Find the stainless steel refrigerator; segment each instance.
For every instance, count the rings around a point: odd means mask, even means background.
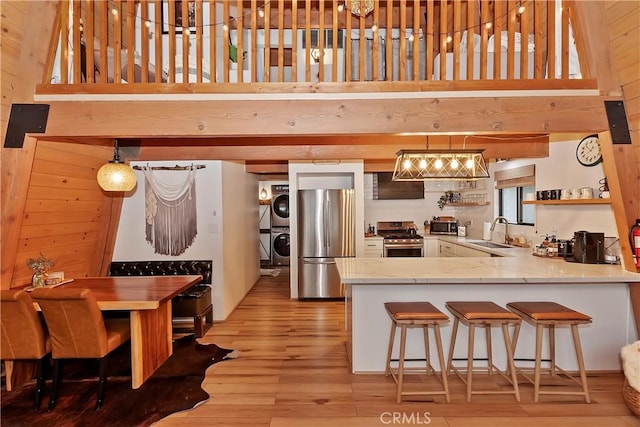
[[[298,288],[299,298],[337,298],[343,296],[340,280],[334,258],[355,256],[355,202],[353,189],[328,190],[324,189],[314,189],[312,190],[299,190],[297,196],[298,210]]]

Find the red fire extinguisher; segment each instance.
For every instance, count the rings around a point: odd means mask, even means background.
[[[634,258],[635,265],[640,268],[640,218],[636,219],[636,223],[632,226],[629,232],[629,239]]]

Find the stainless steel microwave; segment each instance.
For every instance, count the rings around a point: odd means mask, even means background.
[[[457,235],[457,231],[458,227],[457,221],[443,221],[435,220],[430,222],[430,234],[441,235]]]

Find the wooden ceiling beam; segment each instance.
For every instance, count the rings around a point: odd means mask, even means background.
[[[574,96],[549,96],[517,97],[403,98],[373,99],[299,99],[277,100],[235,100],[231,102],[219,100],[199,101],[119,101],[51,102],[46,137],[154,138],[199,138],[229,136],[240,137],[279,136],[356,135],[379,134],[472,134],[529,133],[540,134],[572,132],[598,133],[608,128],[603,101],[608,98],[596,95]]]
[[[425,149],[424,138],[419,138],[419,142],[411,142],[399,137],[395,142],[382,145],[373,144],[345,145],[277,145],[229,146],[207,146],[203,145],[193,146],[176,145],[172,146],[142,146],[136,160],[146,161],[175,160],[239,160],[263,162],[267,161],[306,160],[361,159],[368,160],[391,160],[395,158],[396,152],[402,149]],[[485,143],[477,140],[466,143],[466,149],[484,149],[484,157],[489,158],[538,158],[548,156],[548,142],[533,142],[528,140],[518,141],[494,141]],[[430,144],[430,149],[447,149],[449,144],[438,144],[434,146]],[[452,148],[460,149],[460,145]]]

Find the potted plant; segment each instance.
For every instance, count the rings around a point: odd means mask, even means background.
[[[453,191],[449,190],[448,189],[439,199],[437,203],[439,208],[442,210],[447,203],[453,202],[455,195]]]
[[[44,287],[47,276],[47,272],[54,264],[53,260],[45,258],[41,252],[37,258],[31,258],[27,259],[26,264],[34,273],[32,277],[32,285],[35,287]]]

